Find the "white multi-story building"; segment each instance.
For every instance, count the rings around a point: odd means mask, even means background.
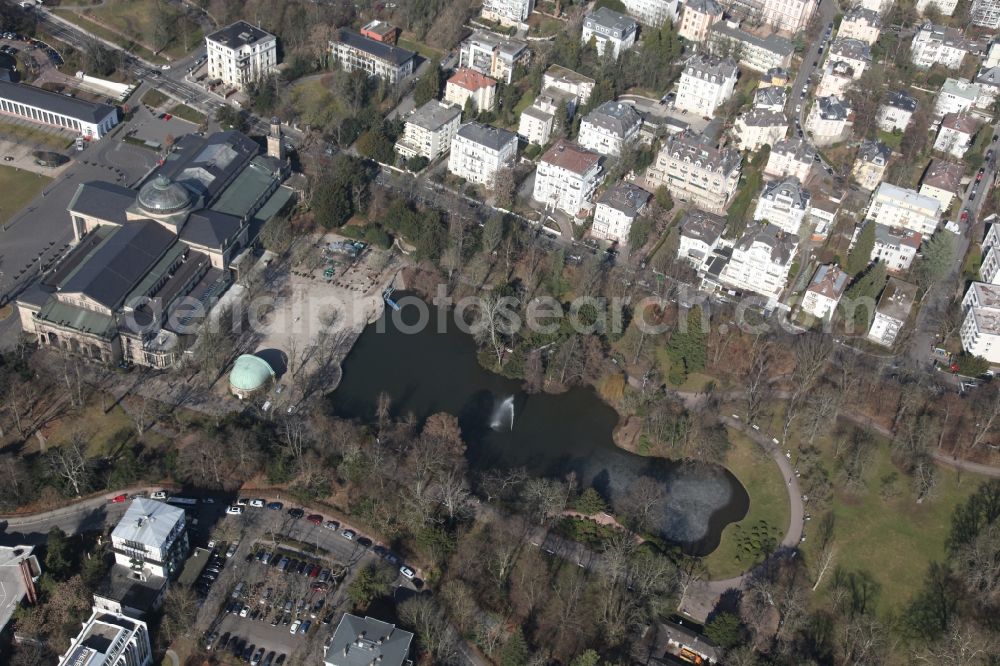
[[[918,68],[929,68],[935,65],[941,65],[950,69],[960,69],[964,58],[968,54],[978,52],[981,47],[978,43],[966,40],[963,32],[959,29],[926,23],[916,32],[911,43],[911,60]]]
[[[697,268],[701,267],[709,258],[714,250],[719,246],[726,228],[726,220],[719,216],[694,209],[685,212],[685,217],[681,224],[677,257],[687,261]]]
[[[365,665],[388,666],[412,666],[413,662],[409,657],[410,647],[414,634],[403,630],[392,624],[367,616],[363,618],[346,612],[342,617],[333,635],[323,647],[323,666],[358,666]]]
[[[754,94],[753,105],[753,109],[761,109],[778,112],[783,112],[788,100],[788,95],[786,89],[781,86],[769,86],[763,87],[759,86]]]
[[[881,18],[879,13],[870,9],[858,6],[845,13],[838,30],[837,37],[856,39],[873,46],[880,36],[881,26]]]
[[[679,110],[689,112],[701,117],[712,117],[719,106],[732,97],[738,75],[738,67],[733,60],[720,58],[705,54],[695,54],[688,59],[681,75],[676,96],[675,107]]]
[[[732,256],[719,273],[719,282],[723,285],[739,291],[756,293],[768,298],[770,302],[776,302],[785,288],[791,266],[798,248],[799,238],[794,234],[786,233],[776,226],[765,222],[755,222],[750,224],[744,233],[732,247]]]
[[[739,24],[731,21],[718,21],[709,28],[707,42],[710,51],[719,54],[727,54],[744,67],[762,73],[775,69],[786,69],[790,66],[794,48],[789,40],[777,34],[771,34],[765,37],[760,37],[740,29]]]
[[[595,151],[606,156],[619,156],[625,148],[637,140],[642,123],[642,119],[632,105],[621,102],[609,101],[598,107],[583,117],[580,127],[577,142],[584,148]]]
[[[519,117],[518,135],[524,138],[527,143],[544,146],[549,142],[554,126],[554,114],[533,105],[524,109]]]
[[[934,150],[946,153],[956,158],[961,159],[972,145],[975,136],[979,130],[980,124],[979,120],[965,113],[949,113],[943,118],[933,146]]]
[[[723,19],[723,8],[713,0],[686,0],[683,7],[678,34],[685,39],[699,43],[706,40],[711,26]]]
[[[983,258],[980,267],[980,277],[986,282],[1000,285],[1000,225],[995,223],[990,225],[983,242],[981,251]]]
[[[62,128],[72,131],[89,140],[101,138],[120,122],[117,108],[108,105],[95,103],[45,90],[35,86],[5,81],[0,81],[0,115],[14,116],[34,123]]]
[[[801,310],[820,319],[831,318],[850,281],[850,276],[834,264],[821,264],[816,270],[803,296]]]
[[[788,176],[794,176],[804,183],[808,178],[813,166],[817,160],[817,154],[814,148],[807,142],[800,138],[794,137],[778,141],[772,148],[764,172],[766,176],[781,178]]]
[[[492,110],[495,104],[497,81],[471,68],[461,68],[446,82],[444,101],[454,104],[464,109],[466,103],[471,100],[473,109],[478,113]]]
[[[895,277],[890,277],[876,307],[872,324],[868,334],[868,339],[885,347],[890,347],[894,344],[899,332],[905,324],[916,298],[917,292],[917,286],[903,281]]]
[[[67,652],[60,658],[59,666],[148,666],[154,662],[146,622],[122,615],[94,610],[80,632],[73,640]]]
[[[184,510],[159,501],[140,497],[133,499],[125,514],[114,529],[111,535],[116,564],[122,565],[136,571],[163,578],[173,578],[179,573],[188,551],[188,539],[186,531],[186,520]]]
[[[894,272],[903,272],[909,269],[922,241],[922,234],[910,230],[890,227],[868,221],[867,224],[875,224],[875,240],[869,261],[880,261],[886,265],[887,270]]]
[[[508,84],[512,82],[514,71],[519,67],[528,67],[532,54],[525,43],[483,30],[477,30],[459,46],[459,66],[469,68]]]
[[[867,67],[871,65],[872,59],[870,46],[866,42],[852,38],[839,37],[833,41],[830,47],[827,62],[832,63],[843,62],[849,67],[855,80],[860,79]]]
[[[861,0],[859,6],[879,13],[879,14],[884,16],[888,10],[892,7],[894,0]]]
[[[593,12],[585,16],[582,29],[581,43],[587,45],[593,38],[598,55],[603,55],[606,48],[611,48],[614,59],[618,58],[621,52],[630,48],[635,43],[638,30],[638,24],[633,18],[602,6]]]
[[[850,119],[851,111],[844,100],[831,96],[817,98],[811,108],[805,124],[805,130],[810,133],[816,145],[822,146],[838,142],[844,138],[851,124]]]
[[[867,213],[866,218],[888,227],[898,227],[915,231],[925,236],[933,235],[940,219],[941,205],[937,199],[919,194],[912,190],[903,188],[893,184],[882,182],[872,197]]]
[[[504,26],[515,26],[526,22],[534,7],[534,0],[484,0],[481,15],[485,19],[497,22]]]
[[[852,68],[846,63],[838,61],[836,62],[826,61],[821,79],[814,93],[815,98],[832,96],[844,99],[855,80]]]
[[[650,193],[630,183],[623,183],[610,188],[599,198],[594,211],[594,219],[591,229],[591,236],[598,239],[627,243],[632,224],[647,206],[651,198]]]
[[[976,77],[974,82],[979,86],[980,94],[975,105],[979,108],[991,112],[998,97],[1000,97],[1000,66],[988,68],[982,68]]]
[[[922,15],[924,15],[929,5],[935,5],[942,16],[952,16],[957,6],[957,0],[916,0],[916,10]]]
[[[971,23],[974,25],[994,30],[1000,29],[1000,0],[973,0],[971,7],[970,15]]]
[[[667,137],[654,162],[647,172],[647,180],[654,186],[665,186],[673,197],[682,201],[688,201],[698,208],[719,214],[724,212],[734,196],[741,173],[741,159],[739,153],[729,148],[720,148],[709,138],[702,134],[696,134],[688,129]]]
[[[604,177],[600,154],[582,148],[564,139],[560,139],[544,154],[537,167],[532,198],[538,202],[564,212],[579,220],[588,216],[592,207],[591,198]]]
[[[375,76],[393,84],[409,76],[413,71],[415,54],[391,44],[366,37],[348,28],[340,28],[330,43],[331,54],[342,69],[348,72],[358,70],[367,72],[371,76]]]
[[[752,152],[765,145],[774,145],[785,137],[787,130],[787,118],[783,112],[759,108],[755,108],[750,111],[737,116],[733,129],[740,150],[748,150]]]
[[[654,27],[659,27],[668,20],[676,24],[679,16],[679,10],[680,0],[623,0],[626,10],[643,24]]]
[[[880,106],[877,118],[877,124],[880,129],[887,132],[904,132],[917,108],[917,100],[903,91],[895,91],[890,94],[886,102]]]
[[[951,113],[960,113],[969,110],[977,104],[981,93],[980,88],[977,84],[960,79],[948,78],[942,86],[934,106],[933,115],[938,118]]]
[[[818,4],[816,0],[760,0],[760,19],[780,31],[791,33],[797,33],[805,30]]]
[[[828,191],[820,191],[811,198],[810,223],[812,230],[812,240],[818,242],[824,241],[833,227],[836,217],[840,210],[843,199],[843,194],[835,194]]]
[[[965,169],[963,165],[935,158],[931,162],[924,174],[921,183],[919,194],[932,197],[941,202],[941,211],[947,211],[957,194],[961,192],[961,182]]]
[[[448,165],[448,171],[469,182],[492,188],[499,170],[513,166],[517,150],[517,136],[509,131],[476,122],[470,122],[460,127],[453,140]]]
[[[556,89],[564,91],[575,96],[577,105],[585,105],[589,100],[595,85],[595,80],[562,66],[553,64],[544,72],[542,83],[542,90],[549,89]]]
[[[205,37],[206,47],[208,75],[210,79],[220,79],[225,83],[241,90],[248,84],[269,74],[277,64],[277,37],[244,21],[238,21]]]
[[[886,170],[891,156],[891,149],[879,141],[870,141],[866,140],[861,143],[852,171],[852,175],[857,183],[864,189],[872,192],[883,179]]]
[[[766,221],[776,226],[784,232],[798,235],[805,220],[811,209],[810,203],[811,197],[809,193],[798,179],[792,176],[766,183],[758,201],[754,214],[753,219],[759,221]]]
[[[991,364],[1000,364],[1000,285],[978,282],[972,282],[961,304],[965,315],[960,331],[960,337],[963,349],[968,354],[984,358]]]
[[[461,123],[462,109],[458,106],[432,99],[406,117],[403,134],[395,145],[396,152],[404,158],[410,158],[421,156],[433,161],[449,151],[452,141]]]

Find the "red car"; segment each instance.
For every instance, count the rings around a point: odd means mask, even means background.
[[[127,494],[121,494],[114,497],[109,501],[112,503],[124,503],[127,499]]]
[[[963,210],[960,217],[960,221],[964,222],[968,220],[969,216],[969,212],[968,209],[964,209],[966,210]]]
[[[163,119],[166,121],[170,121],[172,117],[172,115],[170,114],[164,114]]]
[[[308,522],[318,525],[322,524],[324,520],[323,516],[318,514],[314,514],[307,517]]]
[[[984,174],[984,170],[980,169],[978,173],[977,172],[976,182],[978,182],[982,181]]]

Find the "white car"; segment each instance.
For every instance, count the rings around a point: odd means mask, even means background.
[[[245,498],[239,498],[237,501],[237,505],[240,506],[247,506],[248,502],[249,501]]]
[[[354,540],[357,534],[352,530],[346,529],[341,532],[341,536],[350,541]]]
[[[415,571],[409,567],[404,565],[400,567],[399,572],[406,578],[411,580],[415,578]]]
[[[159,490],[152,493],[150,496],[153,499],[163,500],[167,499],[167,492],[163,490]]]
[[[244,605],[239,614],[240,617],[243,618],[247,617],[251,610],[249,606],[248,605]]]
[[[249,503],[250,507],[258,508],[262,508],[266,505],[263,499],[252,499]]]
[[[301,624],[301,620],[296,619],[291,625],[289,631],[290,635],[295,635],[297,632]]]
[[[227,507],[226,513],[230,515],[239,515],[243,513],[243,507],[234,505]]]

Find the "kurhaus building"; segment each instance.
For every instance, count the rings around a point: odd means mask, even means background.
[[[182,336],[193,333],[201,316],[230,284],[234,259],[255,241],[261,227],[287,204],[293,193],[280,185],[286,173],[284,164],[275,157],[260,155],[258,144],[239,132],[227,131],[208,136],[186,135],[179,140],[161,165],[135,190],[100,181],[81,183],[68,208],[76,246],[32,288],[23,293],[17,301],[23,331],[34,335],[39,343],[104,362],[125,361],[153,367],[168,367],[176,360]]]
[[[18,117],[40,124],[58,127],[77,132],[82,136],[89,139],[100,139],[118,124],[119,117],[117,108],[103,104],[98,104],[51,92],[30,85],[0,81],[0,113]]]

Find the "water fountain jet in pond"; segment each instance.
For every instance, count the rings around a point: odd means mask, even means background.
[[[508,424],[508,430],[513,431],[514,409],[514,396],[510,395],[497,405],[492,417],[490,426],[492,430],[499,431],[505,422]]]

